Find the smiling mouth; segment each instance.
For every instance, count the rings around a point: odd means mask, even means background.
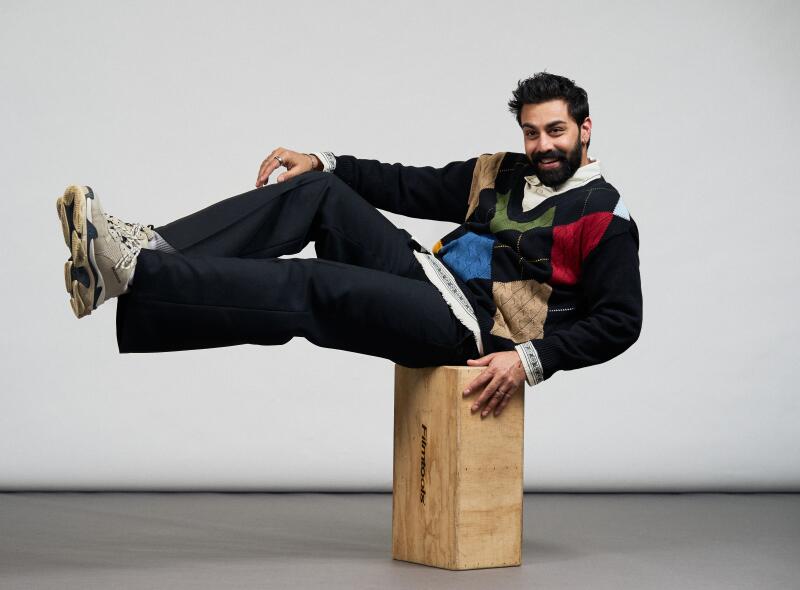
[[[560,159],[543,159],[539,161],[539,167],[547,169],[554,168],[560,165]]]

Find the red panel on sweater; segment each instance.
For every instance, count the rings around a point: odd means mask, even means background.
[[[588,254],[596,247],[614,215],[609,212],[597,212],[585,216],[573,223],[553,227],[553,244],[551,252],[552,284],[572,285],[576,284],[580,276],[581,264]]]

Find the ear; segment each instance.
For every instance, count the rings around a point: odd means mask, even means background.
[[[592,123],[591,118],[587,116],[583,122],[580,126],[579,130],[580,132],[581,144],[585,146],[588,143],[591,136]]]

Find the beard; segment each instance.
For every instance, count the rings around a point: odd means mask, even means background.
[[[530,157],[531,162],[537,176],[542,183],[549,187],[554,188],[560,185],[573,176],[580,166],[582,155],[582,146],[579,137],[572,149],[567,153],[557,149],[546,152],[540,153]],[[556,158],[559,162],[559,166],[551,169],[540,169],[540,163],[542,159],[551,159]]]

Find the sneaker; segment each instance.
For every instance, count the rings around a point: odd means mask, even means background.
[[[97,198],[89,186],[70,185],[65,191],[64,195],[57,199],[57,208],[65,242],[72,253],[64,267],[65,289],[71,295],[70,304],[77,318],[88,315],[106,300],[125,293],[134,270],[137,256],[142,248],[155,236],[154,227],[128,223],[104,212]]]

